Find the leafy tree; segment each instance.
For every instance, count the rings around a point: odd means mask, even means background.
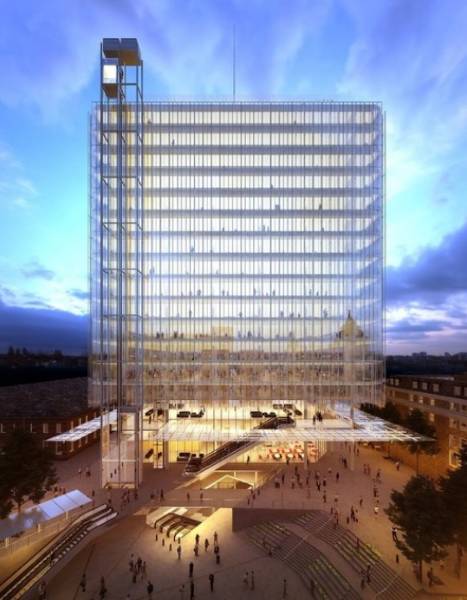
[[[0,455],[0,518],[6,518],[16,504],[19,511],[23,503],[30,499],[37,504],[57,481],[56,471],[53,465],[53,454],[47,449],[43,449],[33,434],[22,430],[16,430],[9,435]]]
[[[433,439],[433,442],[411,442],[408,446],[410,452],[417,455],[416,468],[416,473],[419,474],[419,453],[421,452],[429,455],[433,455],[439,453],[439,448],[436,441],[436,428],[427,420],[425,415],[418,409],[413,409],[406,417],[404,424],[407,428],[419,434]]]
[[[391,521],[400,529],[403,539],[399,539],[396,543],[397,547],[407,559],[418,565],[420,581],[422,581],[422,566],[424,561],[430,563],[445,557],[447,553],[443,547],[450,542],[447,524],[447,516],[444,510],[442,495],[436,488],[432,480],[424,476],[417,475],[411,478],[401,492],[393,490],[391,494],[391,502],[385,511]]]
[[[463,445],[458,455],[460,463],[460,467],[449,472],[448,476],[440,479],[440,486],[444,505],[444,509],[449,521],[449,528],[452,536],[452,541],[457,545],[457,555],[456,572],[460,578],[462,551],[467,551],[467,449],[467,445]]]

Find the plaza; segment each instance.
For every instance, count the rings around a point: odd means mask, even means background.
[[[318,587],[320,572],[316,571],[315,598],[339,597],[374,598],[404,598],[407,590],[424,598],[409,562],[401,555],[396,563],[397,551],[391,536],[392,525],[384,512],[392,489],[400,489],[414,473],[410,468],[385,458],[385,454],[362,444],[355,455],[354,470],[344,466],[343,458],[350,459],[350,446],[342,443],[307,470],[299,464],[264,465],[246,461],[226,466],[225,471],[235,471],[239,480],[248,480],[246,473],[261,469],[263,476],[255,488],[219,489],[209,487],[212,477],[187,483],[183,475],[183,465],[174,465],[165,471],[148,469],[146,481],[136,498],[131,492],[129,504],[121,506],[122,490],[101,491],[98,500],[110,501],[120,511],[117,521],[103,529],[72,554],[65,564],[58,563],[48,575],[47,599],[81,598],[88,600],[99,597],[100,581],[104,576],[107,592],[106,599],[147,598],[146,586],[149,579],[154,585],[153,598],[179,600],[181,586],[185,586],[185,599],[190,597],[189,562],[194,563],[195,598],[222,598],[228,600],[245,596],[283,598],[283,579],[287,580],[287,598],[313,597],[293,564],[310,553],[310,544],[319,555],[318,565],[331,563],[323,581],[340,586],[343,595],[332,595]],[[180,508],[197,513],[201,510],[211,514],[180,539],[181,559],[177,555],[177,541],[147,523],[151,515],[162,510],[175,511]],[[87,494],[96,483],[97,454],[90,450],[62,465],[62,482],[68,488],[79,487]],[[434,573],[444,583],[429,590],[438,594],[461,592],[467,584],[465,573],[460,580],[453,576],[453,557],[445,560],[444,567],[434,564]],[[283,555],[277,545],[269,556],[269,546],[262,547],[265,538],[271,535],[271,526],[286,528],[295,542],[289,557]],[[353,563],[352,557],[367,548],[372,566],[375,580],[361,590],[361,571]],[[348,555],[339,551],[331,508],[339,514],[338,534],[355,535],[361,540],[360,552],[354,546]],[[146,576],[138,576],[135,584],[128,566],[132,554],[146,562]],[[89,465],[92,475],[87,481],[77,474],[78,465]],[[254,571],[254,591],[244,583],[245,572]],[[217,531],[221,560],[217,565],[213,549]],[[321,489],[318,493],[315,483],[315,471],[320,473]],[[200,538],[199,557],[193,553],[197,534]],[[358,522],[348,519],[352,506],[357,512]],[[86,573],[86,593],[80,589],[82,573]],[[210,592],[208,576],[214,574],[214,592]],[[323,501],[323,478],[326,478],[326,502]],[[378,468],[381,473],[381,482],[374,484]],[[371,474],[364,473],[365,464],[370,465]],[[209,541],[208,551],[203,548],[206,537]],[[262,523],[265,528],[260,534],[257,529]],[[384,565],[378,566],[376,556]],[[378,497],[373,496],[376,486]]]

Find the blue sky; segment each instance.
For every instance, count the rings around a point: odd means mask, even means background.
[[[467,351],[467,35],[467,3],[457,0],[195,0],[94,0],[33,2],[29,0],[14,3],[3,1],[0,25],[1,84],[0,89],[0,349],[9,343],[47,348],[59,345],[69,351],[86,350],[88,232],[88,168],[87,123],[90,104],[98,96],[98,48],[101,37],[138,37],[145,62],[145,95],[147,99],[230,98],[232,89],[232,27],[235,22],[237,43],[237,99],[381,99],[387,112],[387,350],[391,354],[424,350],[435,353]]]

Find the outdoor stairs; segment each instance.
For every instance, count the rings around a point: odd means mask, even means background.
[[[0,585],[0,600],[16,600],[21,598],[33,587],[38,584],[45,575],[52,569],[55,564],[61,560],[81,542],[92,530],[109,522],[118,515],[110,506],[104,504],[83,514],[75,520],[71,526],[57,536]]]
[[[247,534],[250,540],[265,552],[285,563],[299,575],[311,597],[322,600],[360,600],[360,597],[347,580],[318,549],[283,526],[273,522],[266,522],[254,526],[248,529]],[[311,596],[311,581],[314,581],[314,594]]]
[[[174,541],[179,540],[200,524],[200,522],[182,514],[178,514],[175,512],[169,512],[164,515],[155,521],[154,528],[161,533],[166,533],[167,538],[173,538]]]
[[[189,460],[184,471],[184,475],[188,477],[207,476],[221,466],[229,462],[236,456],[255,446],[258,442],[246,438],[238,440],[227,442],[202,458],[194,457]],[[269,418],[254,428],[257,429],[275,429],[292,426],[295,424],[293,419],[288,416],[282,416]]]
[[[369,586],[377,595],[378,599],[385,600],[410,600],[415,597],[417,592],[399,575],[385,563],[375,551],[361,540],[359,542],[359,550],[357,550],[357,536],[351,531],[339,525],[335,526],[333,520],[329,518],[329,514],[323,511],[316,510],[296,518],[293,522],[313,534],[319,539],[327,543],[360,575],[371,565]]]

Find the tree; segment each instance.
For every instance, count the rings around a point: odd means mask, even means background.
[[[419,474],[419,455],[420,451],[426,454],[431,455],[438,454],[439,448],[436,442],[436,432],[435,427],[428,422],[424,414],[418,409],[413,409],[406,417],[404,424],[407,428],[421,435],[435,440],[431,442],[411,442],[408,446],[409,450],[412,454],[416,454],[416,473]]]
[[[447,528],[447,516],[444,510],[442,496],[432,480],[424,476],[417,475],[411,478],[401,492],[393,490],[391,494],[391,502],[385,511],[391,521],[400,529],[403,539],[399,539],[396,543],[397,547],[407,559],[418,565],[420,582],[422,580],[422,566],[424,561],[430,563],[444,557],[447,553],[444,548],[449,542],[449,532]]]
[[[460,578],[461,566],[462,550],[467,552],[467,445],[463,445],[458,455],[460,466],[456,469],[449,472],[448,476],[440,479],[440,485],[444,506],[444,510],[449,522],[449,529],[452,536],[452,541],[456,544],[457,552],[456,573]]]
[[[10,434],[0,455],[0,518],[5,518],[11,511],[15,504],[19,512],[23,503],[28,500],[38,503],[57,481],[56,471],[53,465],[53,456],[49,449],[43,449],[33,434],[22,430],[16,430]]]

